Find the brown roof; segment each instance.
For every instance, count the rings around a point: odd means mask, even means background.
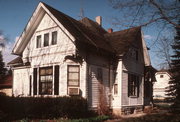
[[[81,20],[82,21],[78,21],[63,13],[55,9],[44,3],[43,3],[45,6],[54,16],[71,34],[76,38],[76,41],[79,41],[87,43],[96,47],[97,48],[103,49],[110,52],[113,52],[113,48],[107,43],[105,39],[102,34],[104,33],[106,31],[96,25],[98,24],[96,24],[89,19],[86,18]],[[99,31],[99,33],[95,33],[97,32],[95,31]],[[87,24],[84,24],[85,23]]]
[[[0,80],[0,89],[3,88],[12,88],[12,75],[7,75],[4,79]]]
[[[108,32],[103,28],[96,22],[95,22],[92,20],[86,17],[84,18],[80,20],[78,20],[90,29],[95,32],[101,35],[104,34],[105,34]]]
[[[159,73],[168,73],[170,76],[174,76],[173,75],[170,71],[169,69],[162,69],[156,72]]]
[[[97,23],[86,17],[81,20],[78,21],[63,13],[55,9],[44,3],[43,3],[52,14],[56,17],[58,21],[64,25],[65,27],[78,41],[87,43],[94,46],[98,48],[100,48],[113,53],[122,54],[128,50],[131,45],[133,41],[137,40],[141,34],[141,27],[136,27],[124,30],[111,33],[109,33],[105,30]]]
[[[23,64],[22,58],[20,57],[18,57],[14,59],[7,64],[9,65],[19,65]]]
[[[69,32],[75,39],[75,44],[85,44],[90,45],[98,49],[102,49],[111,53],[112,54],[124,54],[124,52],[128,52],[127,51],[132,44],[133,41],[137,40],[137,39],[141,33],[140,32],[141,28],[139,27],[131,28],[129,29],[116,32],[109,33],[105,30],[99,25],[95,22],[86,17],[81,20],[78,21],[67,15],[61,12],[42,2],[41,2],[48,11],[53,15],[53,18],[56,18]],[[19,65],[23,64],[23,62],[21,58],[19,57],[8,63],[8,65],[13,65],[11,64]]]
[[[132,28],[120,31],[109,33],[105,34],[106,39],[107,39],[112,46],[116,51],[117,54],[124,54],[122,53],[127,52],[132,43],[133,42],[137,40],[138,40],[141,35],[141,27],[135,27],[133,28]]]

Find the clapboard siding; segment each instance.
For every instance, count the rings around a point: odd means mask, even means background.
[[[108,97],[109,91],[109,69],[106,68],[93,65],[90,65],[89,67],[90,71],[89,69],[89,75],[90,79],[89,77],[88,88],[88,99],[89,107],[96,108],[97,108],[99,104],[100,94],[101,96],[100,91],[101,85],[98,80],[97,77],[98,72],[97,71],[98,68],[102,68],[103,80],[102,85],[103,83],[104,89],[104,93],[106,94],[102,96],[105,97],[106,101],[105,101],[109,106],[109,95]]]
[[[122,105],[129,105],[128,91],[128,81],[127,83],[128,79],[128,75],[127,72],[123,72],[122,75]]]
[[[30,78],[29,80],[30,69],[28,68],[24,68],[22,69],[17,69],[13,71],[14,76],[13,79],[13,95],[16,96],[29,96],[30,94],[29,95],[30,89]]]
[[[142,77],[140,77],[139,86],[139,93],[138,97],[128,97],[128,73],[127,72],[123,72],[122,85],[122,104],[123,106],[138,105],[142,105],[143,103],[143,95],[142,97],[143,93],[142,95],[143,90],[142,85]]]

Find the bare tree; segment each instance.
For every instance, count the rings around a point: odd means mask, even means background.
[[[5,44],[8,40],[7,36],[6,36],[2,33],[4,32],[0,30],[0,51],[2,51],[2,50],[5,46]]]
[[[162,37],[160,37],[160,38],[156,45],[155,44],[156,48],[154,52],[158,55],[156,56],[161,57],[160,60],[162,60],[160,64],[159,63],[159,68],[162,69],[167,69],[171,68],[171,54],[172,50],[171,46],[173,43],[173,41],[171,39],[164,36]]]
[[[155,23],[167,24],[180,28],[180,27],[178,24],[178,19],[180,16],[180,1],[178,0],[109,0],[113,8],[119,10],[120,14],[121,17],[115,17],[113,18],[114,22],[113,24],[123,26],[129,26],[127,27],[136,26],[145,26],[157,22]]]
[[[160,64],[160,68],[169,67],[170,67],[170,55],[172,51],[171,46],[173,42],[174,28],[174,27],[179,28],[180,28],[178,21],[180,17],[180,0],[109,0],[111,6],[120,13],[116,17],[112,17],[112,25],[113,25],[117,28],[124,28],[138,26],[147,27],[144,29],[152,29],[153,27],[153,33],[154,33],[156,37],[157,38],[148,42],[148,47],[152,48],[151,49],[151,53],[155,53],[161,60]]]

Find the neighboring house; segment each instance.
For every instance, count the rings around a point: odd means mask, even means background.
[[[142,109],[144,105],[149,105],[151,101],[152,95],[151,96],[152,91],[151,87],[152,81],[149,75],[151,67],[150,60],[145,42],[141,31],[141,27],[136,27],[121,31],[113,32],[111,28],[107,31],[102,28],[100,16],[96,17],[96,22],[93,21],[86,17],[78,21],[41,2],[37,7],[19,39],[15,44],[12,53],[20,56],[9,63],[13,71],[13,96],[34,96],[38,97],[47,96],[64,96],[79,95],[87,99],[88,103],[90,109],[98,109],[102,96],[105,103],[112,109],[114,113],[119,114],[129,109],[133,110],[138,108]],[[147,87],[149,89],[143,89]]]
[[[153,98],[155,99],[159,99],[164,100],[164,99],[169,97],[166,92],[167,89],[168,91],[169,84],[168,84],[171,78],[171,73],[167,70],[162,70],[158,71],[155,75],[156,79],[156,82],[154,82],[153,89]]]
[[[12,96],[12,82],[13,78],[12,80],[12,75],[6,75],[8,76],[4,76],[6,77],[0,80],[0,94],[2,94],[2,93],[8,96]]]

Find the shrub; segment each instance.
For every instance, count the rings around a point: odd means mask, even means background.
[[[92,115],[92,112],[88,111],[87,101],[81,97],[64,97],[50,98],[46,98],[40,97],[42,98],[26,97],[9,97],[1,95],[0,96],[1,101],[0,104],[0,111],[1,111],[7,115],[7,116],[2,119],[6,119],[10,117],[10,118],[14,120],[14,119],[29,118],[33,118],[44,119],[49,118],[47,119],[53,118],[57,118],[61,117],[66,118],[81,118],[88,117]]]

